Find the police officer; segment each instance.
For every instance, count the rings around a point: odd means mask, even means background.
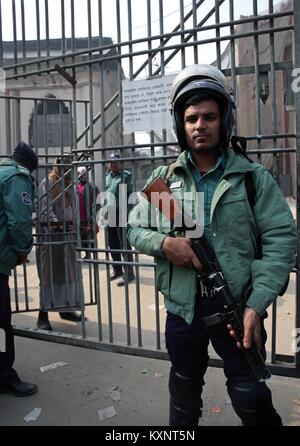
[[[122,216],[122,209],[127,209],[127,205],[123,201],[128,199],[133,190],[131,172],[123,169],[120,160],[120,156],[117,152],[110,155],[108,166],[108,169],[106,177],[106,192],[112,195],[113,200],[108,200],[112,203],[110,209],[114,214],[113,223],[108,225],[108,241],[110,249],[115,250],[120,250],[124,248],[123,237]],[[111,281],[123,276],[123,278],[117,284],[117,286],[124,286],[126,277],[125,272],[123,275],[122,265],[113,265],[113,272],[110,277]],[[128,282],[131,282],[135,280],[135,276],[133,266],[128,266]],[[113,261],[121,262],[121,253],[113,252],[111,254]],[[128,254],[123,256],[124,261],[129,262],[133,262],[132,252]],[[125,247],[127,250],[131,250],[131,246],[126,238],[126,243]],[[124,195],[120,187],[120,186],[124,187]],[[127,216],[126,214],[124,221],[126,226]],[[122,201],[122,207],[120,205]]]
[[[216,254],[233,297],[243,307],[244,349],[255,343],[266,359],[265,345],[266,335],[263,324],[267,308],[277,297],[284,285],[294,264],[297,233],[292,214],[284,197],[273,178],[261,164],[253,163],[235,152],[230,145],[234,121],[233,113],[234,103],[229,86],[221,71],[210,65],[200,64],[184,68],[174,80],[171,97],[174,126],[182,153],[173,165],[158,167],[149,179],[148,183],[158,176],[168,183],[174,195],[188,205],[191,217],[203,225],[206,238]],[[132,211],[129,220],[128,239],[140,252],[155,256],[157,265],[157,287],[164,295],[167,312],[166,325],[166,344],[172,365],[169,378],[170,406],[170,426],[197,426],[202,412],[202,394],[205,373],[208,365],[208,346],[210,341],[219,356],[223,359],[227,388],[234,410],[245,426],[280,426],[282,422],[272,403],[271,391],[264,382],[258,382],[230,325],[221,322],[206,328],[202,319],[220,312],[219,302],[212,289],[204,290],[201,281],[202,265],[191,247],[191,242],[181,230],[169,231],[161,221],[158,214],[156,231],[146,218],[150,214],[149,203],[142,196],[139,203]],[[256,187],[255,203],[253,209],[249,206],[245,184],[245,174],[250,174]],[[246,303],[244,290],[246,284],[252,285]],[[204,199],[203,218],[199,210],[200,199]]]
[[[35,196],[34,183],[31,174],[38,166],[38,160],[36,154],[26,143],[21,141],[16,147],[11,158],[0,162],[0,328],[5,337],[5,348],[0,353],[0,393],[7,393],[17,396],[28,396],[37,392],[37,386],[21,380],[13,367],[15,356],[13,331],[11,323],[11,306],[10,301],[9,278],[12,268],[25,262],[33,244],[32,231],[32,213]]]

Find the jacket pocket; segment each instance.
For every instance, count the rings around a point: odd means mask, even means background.
[[[172,274],[170,284],[170,301],[175,303],[184,308],[188,308],[192,307],[195,298],[196,286],[196,273],[193,269],[172,265]]]
[[[157,262],[156,277],[156,286],[159,291],[165,296],[169,299],[170,291],[170,284],[171,270],[170,272],[171,264],[165,259],[159,258],[155,258],[156,264]]]
[[[232,200],[227,200],[220,203],[216,212],[217,228],[226,233],[230,234],[234,232],[238,235],[243,234],[245,230],[249,225],[249,220],[251,216],[249,212],[247,200],[245,199],[230,199]]]
[[[4,245],[0,245],[0,253],[1,251],[0,258],[0,263],[7,266],[7,268],[12,269],[16,266],[17,260],[17,256],[15,252],[11,249],[9,245],[3,246]]]

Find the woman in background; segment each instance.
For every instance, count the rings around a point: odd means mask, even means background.
[[[74,311],[80,309],[80,294],[83,298],[83,291],[79,281],[76,266],[76,240],[73,205],[74,199],[74,190],[72,174],[72,157],[70,153],[56,159],[49,176],[43,179],[39,187],[38,220],[37,231],[39,235],[36,252],[38,273],[40,281],[40,308],[37,327],[44,330],[52,330],[48,316],[48,311],[58,311],[62,319],[77,322],[81,322],[81,316]]]

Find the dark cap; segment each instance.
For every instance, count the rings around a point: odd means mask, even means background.
[[[58,164],[72,164],[73,158],[71,153],[68,153],[66,152],[61,155],[57,156],[54,163],[55,165]]]
[[[37,156],[33,150],[28,144],[23,141],[20,141],[17,145],[13,152],[12,159],[19,163],[21,165],[28,169],[31,172],[35,170],[38,166],[38,160]]]
[[[120,159],[120,155],[117,153],[112,153],[109,157],[110,160],[116,160]]]

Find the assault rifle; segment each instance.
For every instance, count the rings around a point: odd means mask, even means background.
[[[202,319],[206,327],[222,322],[231,325],[236,335],[236,340],[240,342],[243,351],[258,381],[263,382],[271,377],[271,375],[255,343],[253,341],[250,348],[244,348],[243,343],[244,328],[243,325],[243,307],[237,304],[232,295],[227,284],[216,256],[213,250],[208,243],[204,235],[196,238],[191,238],[191,246],[196,255],[203,266],[203,273],[199,274],[199,278],[205,286],[211,288],[215,296],[221,303],[222,310],[223,311]],[[200,226],[182,214],[179,204],[173,196],[170,190],[162,178],[156,177],[143,191],[149,202],[158,209],[168,218],[173,225],[180,220],[181,224],[180,229],[187,229],[191,230],[192,227],[199,230]]]

